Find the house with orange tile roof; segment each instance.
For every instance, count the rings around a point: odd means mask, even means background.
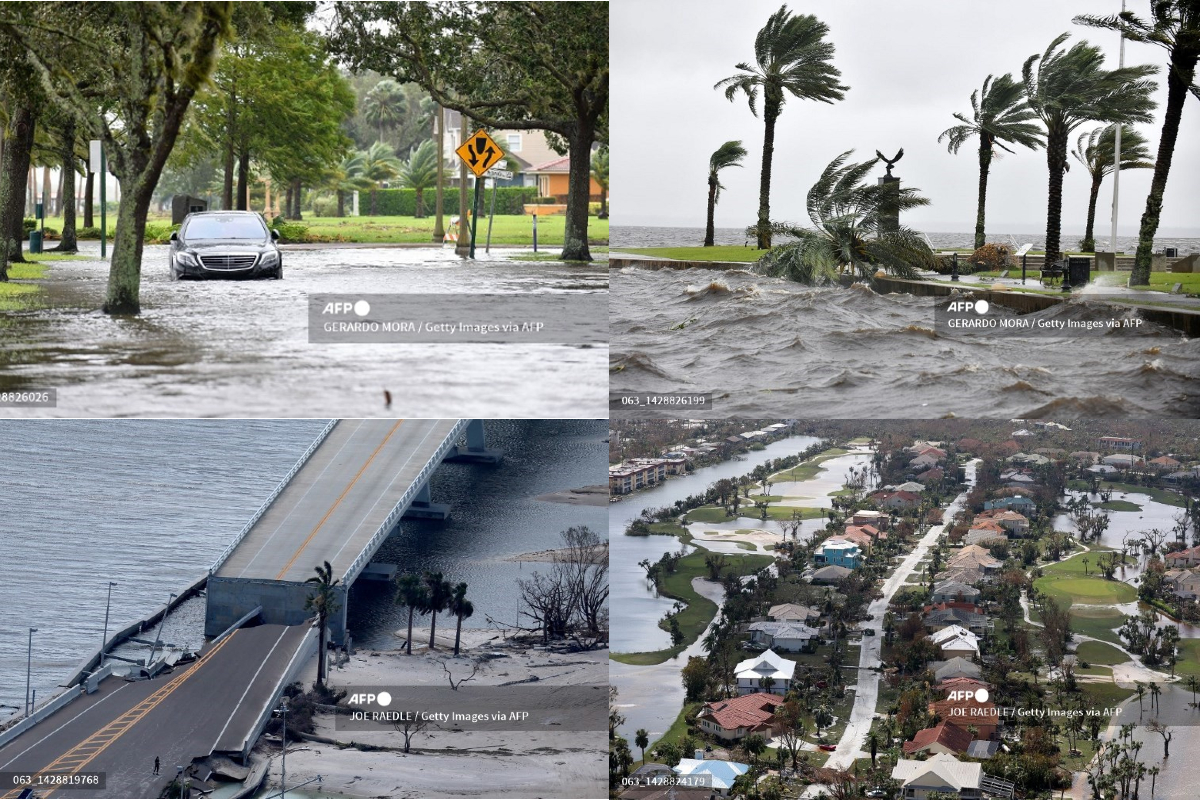
[[[955,755],[965,752],[974,738],[968,731],[949,721],[944,720],[935,726],[917,731],[912,740],[904,743],[902,747],[904,753],[909,756],[921,753],[932,755],[940,753]]]
[[[756,732],[768,740],[775,736],[778,725],[775,715],[776,709],[785,702],[781,697],[767,693],[752,693],[733,698],[706,703],[697,716],[697,722],[702,730],[725,741],[736,741]]]

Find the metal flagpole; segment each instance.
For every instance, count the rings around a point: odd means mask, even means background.
[[[1122,125],[1118,122],[1115,129],[1113,180],[1113,194],[1111,220],[1110,250],[1113,254],[1113,268],[1116,269],[1117,235],[1119,183],[1121,156],[1121,141]],[[1124,68],[1124,36],[1122,32],[1119,49],[1119,67]],[[1125,13],[1125,2],[1122,0],[1122,13]]]

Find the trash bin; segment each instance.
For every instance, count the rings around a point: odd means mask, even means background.
[[[41,231],[35,230],[31,230],[29,236],[29,252],[32,254],[43,253],[43,235]]]
[[[1074,287],[1081,287],[1089,283],[1090,277],[1091,259],[1086,257],[1069,257],[1068,262],[1068,274],[1070,285]]]

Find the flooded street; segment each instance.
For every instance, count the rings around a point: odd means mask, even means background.
[[[612,391],[617,392],[713,392],[712,409],[698,416],[787,416],[802,404],[817,414],[880,417],[1002,416],[1007,417],[1110,417],[1151,415],[1194,417],[1200,414],[1200,343],[1151,322],[1137,333],[1033,338],[984,331],[947,338],[934,332],[934,299],[900,294],[879,295],[868,289],[815,288],[741,271],[623,269],[614,271],[610,305]],[[1074,319],[1096,314],[1086,303],[1072,303],[1035,313],[1039,317]],[[656,413],[641,407],[637,415]]]
[[[0,316],[0,390],[58,388],[58,408],[20,409],[23,415],[68,416],[370,416],[581,417],[607,414],[606,348],[582,345],[476,344],[309,344],[307,298],[310,293],[515,293],[592,293],[599,304],[607,302],[607,267],[509,261],[495,250],[490,260],[466,261],[441,248],[319,247],[284,248],[284,280],[172,282],[167,278],[167,246],[146,246],[143,264],[142,314],[135,318],[112,318],[100,312],[108,274],[107,264],[99,261],[62,261],[49,268],[43,284],[49,308]],[[98,255],[98,242],[81,244],[83,254]],[[383,390],[390,390],[394,404],[386,410]]]

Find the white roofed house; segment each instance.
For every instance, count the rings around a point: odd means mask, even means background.
[[[787,652],[797,652],[811,649],[815,644],[818,632],[804,623],[764,621],[752,623],[748,628],[754,642],[764,645],[771,649],[775,649]]]
[[[796,664],[769,649],[763,653],[739,663],[734,669],[739,695],[766,692],[782,695],[786,694],[790,687]]]
[[[972,632],[958,625],[950,625],[931,634],[928,638],[937,645],[945,659],[959,657],[969,659],[979,657],[978,637]]]
[[[902,795],[905,800],[925,800],[932,793],[950,794],[965,800],[975,800],[982,797],[983,772],[981,764],[960,762],[952,755],[939,753],[924,761],[910,760],[898,760],[892,772],[892,778],[902,784]]]

